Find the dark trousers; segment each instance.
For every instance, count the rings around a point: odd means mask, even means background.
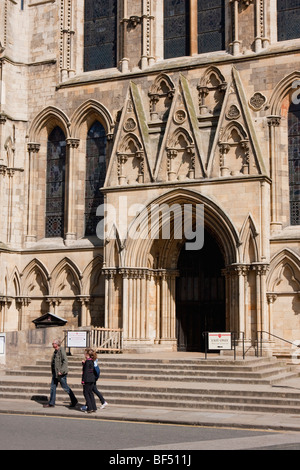
[[[94,394],[97,395],[100,400],[102,405],[105,403],[105,400],[101,393],[97,388],[96,383],[93,384],[93,389],[92,389]]]
[[[89,411],[93,411],[97,409],[93,392],[93,389],[94,383],[85,383],[83,386],[83,392],[86,402],[88,412]]]

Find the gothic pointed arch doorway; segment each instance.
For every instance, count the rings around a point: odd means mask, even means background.
[[[176,290],[176,323],[177,345],[178,351],[204,351],[204,342],[203,331],[225,331],[226,325],[225,290],[225,280],[221,270],[225,267],[223,255],[214,237],[206,229],[203,249],[196,251],[187,251],[184,245],[180,253],[178,261],[178,267],[179,275],[177,279]]]

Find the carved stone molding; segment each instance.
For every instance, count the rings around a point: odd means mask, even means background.
[[[257,92],[250,98],[249,103],[250,107],[255,111],[257,111],[261,110],[266,103],[267,101],[267,99],[262,93],[258,92]]]
[[[270,127],[279,127],[279,126],[281,122],[281,116],[269,115],[271,116],[267,116],[267,120],[269,128]]]

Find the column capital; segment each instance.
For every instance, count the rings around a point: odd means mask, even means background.
[[[281,122],[281,116],[275,115],[270,115],[268,116],[267,117],[267,122],[269,127],[279,127],[279,126]]]
[[[27,144],[27,148],[29,152],[34,153],[38,153],[40,149],[40,146],[42,146],[38,143],[33,142],[30,142]]]
[[[67,138],[66,141],[67,146],[71,148],[78,148],[80,141],[80,139],[76,138]]]

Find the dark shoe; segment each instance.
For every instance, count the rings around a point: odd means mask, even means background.
[[[55,405],[48,404],[44,404],[43,407],[45,408],[54,407]]]
[[[69,408],[75,408],[78,403],[78,401],[75,402],[77,403],[71,403],[69,406]]]

